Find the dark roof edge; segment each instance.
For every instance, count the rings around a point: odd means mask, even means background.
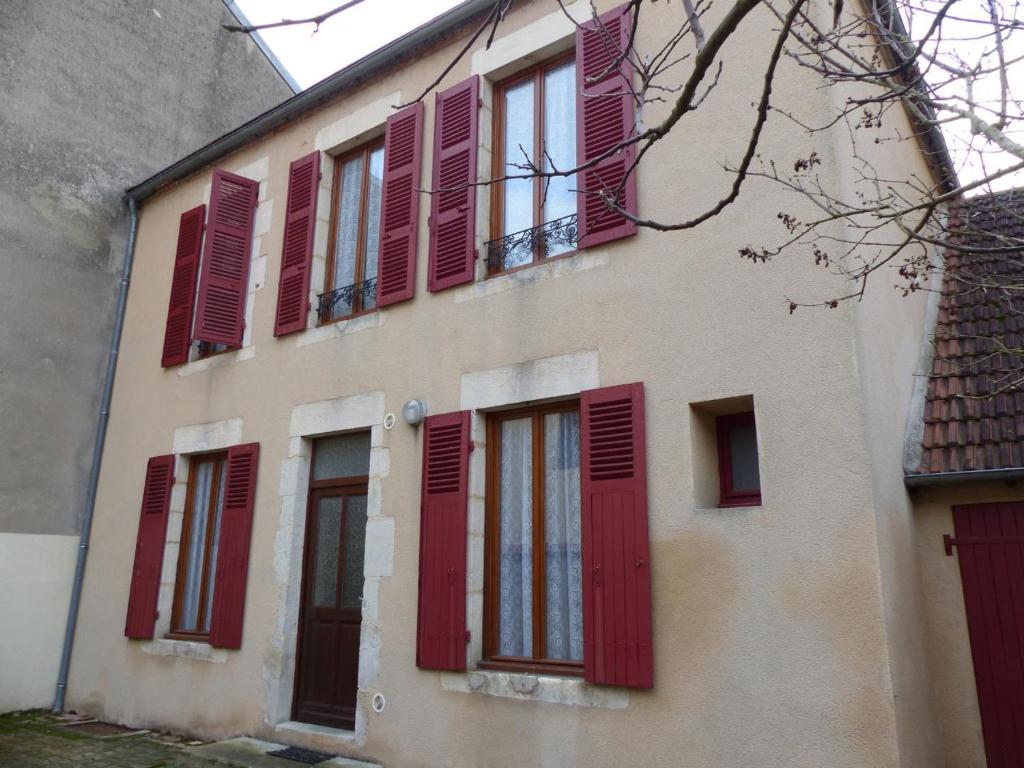
[[[937,485],[946,485],[955,483],[984,481],[1015,480],[1024,479],[1024,468],[1016,467],[1006,468],[913,474],[907,474],[904,478],[905,485],[909,487],[917,487]]]
[[[302,92],[302,88],[292,74],[271,49],[258,30],[248,34],[276,71],[294,93]],[[224,4],[230,12],[242,26],[252,26],[251,22],[234,0],[223,0]]]
[[[944,195],[959,189],[960,184],[955,167],[943,134],[933,120],[922,124],[908,109],[908,117],[915,128],[927,161],[937,175]],[[898,9],[892,4],[892,0],[872,0],[883,22],[890,25],[893,32],[901,38],[909,40],[909,35]],[[914,61],[901,76],[905,83],[914,91],[924,91],[920,82],[924,77]],[[907,55],[892,37],[884,37],[885,44],[897,64],[903,62]]]
[[[387,64],[396,57],[416,48],[438,35],[454,28],[493,5],[493,0],[466,0],[461,4],[380,48],[294,96],[209,143],[140,183],[126,190],[125,197],[141,202],[162,188],[180,180],[311,110],[334,98],[354,83]]]

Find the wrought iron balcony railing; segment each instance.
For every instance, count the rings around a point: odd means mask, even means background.
[[[336,318],[373,308],[375,305],[377,278],[371,278],[362,282],[342,287],[318,295],[318,317],[320,322],[327,322]]]
[[[486,243],[485,250],[489,273],[497,273],[532,262],[536,258],[546,258],[576,249],[578,242],[578,217],[576,213],[545,223],[539,226],[513,233]]]

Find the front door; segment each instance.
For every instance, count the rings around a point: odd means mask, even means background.
[[[365,477],[341,484],[311,488],[304,561],[302,610],[300,620],[294,718],[299,721],[352,730],[354,726],[358,676],[365,533],[367,514],[367,490]]]
[[[953,506],[955,537],[950,543],[957,547],[988,768],[1007,768],[1024,766],[1024,502]]]

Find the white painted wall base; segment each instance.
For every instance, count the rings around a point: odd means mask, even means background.
[[[0,634],[0,713],[23,709],[47,707],[52,704],[59,664],[79,536],[0,533],[0,624],[8,630]]]

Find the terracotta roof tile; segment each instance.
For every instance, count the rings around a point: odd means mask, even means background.
[[[960,247],[946,252],[947,269],[934,332],[934,354],[923,413],[922,453],[918,473],[936,473],[1024,467],[1024,356],[1020,351],[1024,344],[1024,188],[971,199],[953,213],[951,236]]]

